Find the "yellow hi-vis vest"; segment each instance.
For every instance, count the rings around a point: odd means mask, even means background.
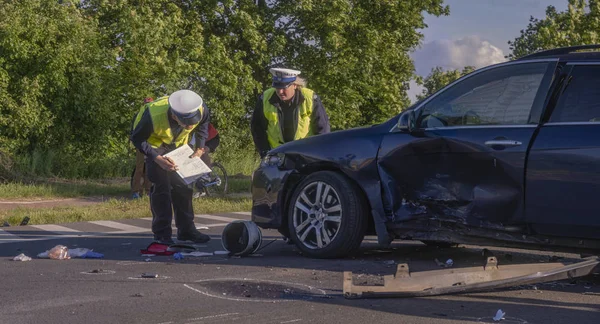
[[[175,140],[170,127],[168,112],[169,108],[168,100],[169,96],[164,96],[152,102],[148,103],[141,108],[134,122],[133,128],[135,129],[146,109],[150,109],[150,115],[153,125],[153,132],[150,136],[147,141],[153,148],[158,148],[164,144],[168,145],[174,142],[176,147],[179,147],[189,142],[189,136],[198,124],[195,124],[193,128],[189,130],[184,128]],[[204,114],[202,106],[200,109],[201,114]]]
[[[266,133],[271,149],[284,144],[283,134],[282,133],[278,116],[278,109],[268,101],[275,93],[275,88],[270,88],[263,93],[263,111],[268,123]],[[298,122],[294,138],[295,141],[313,135],[311,127],[310,127],[313,108],[313,99],[314,91],[305,88],[301,88],[301,92],[304,97],[304,101],[298,109]]]

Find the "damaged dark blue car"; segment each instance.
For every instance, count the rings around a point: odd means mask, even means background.
[[[321,258],[343,257],[358,249],[365,235],[376,235],[380,244],[386,246],[395,239],[417,240],[430,244],[469,244],[584,253],[600,250],[600,214],[596,200],[600,195],[600,53],[585,49],[599,49],[600,44],[542,51],[516,60],[482,68],[463,77],[382,124],[321,135],[285,144],[271,151],[254,173],[252,183],[252,220],[261,227],[276,229],[294,242],[306,256]]]

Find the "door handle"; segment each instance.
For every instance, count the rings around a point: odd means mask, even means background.
[[[500,146],[511,147],[518,146],[522,145],[522,142],[513,140],[490,140],[483,143],[487,146]]]

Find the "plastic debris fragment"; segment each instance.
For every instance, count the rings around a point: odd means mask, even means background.
[[[503,319],[504,319],[504,315],[507,313],[504,312],[500,309],[499,309],[496,314],[494,318],[492,319],[495,321],[499,321]]]
[[[25,254],[22,253],[12,259],[14,260],[12,261],[31,261],[32,259],[32,258],[25,255]]]

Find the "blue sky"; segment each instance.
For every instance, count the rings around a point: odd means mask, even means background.
[[[473,65],[477,68],[505,61],[504,56],[510,54],[508,41],[513,40],[520,35],[520,31],[528,26],[530,15],[540,19],[544,17],[547,6],[552,5],[559,11],[567,10],[568,0],[447,0],[443,2],[450,6],[450,15],[439,17],[426,15],[425,21],[429,27],[421,31],[425,37],[420,48],[411,55],[419,75],[426,76],[434,66],[441,66],[446,69],[460,69],[466,65]],[[412,100],[420,90],[413,84],[409,93]]]

